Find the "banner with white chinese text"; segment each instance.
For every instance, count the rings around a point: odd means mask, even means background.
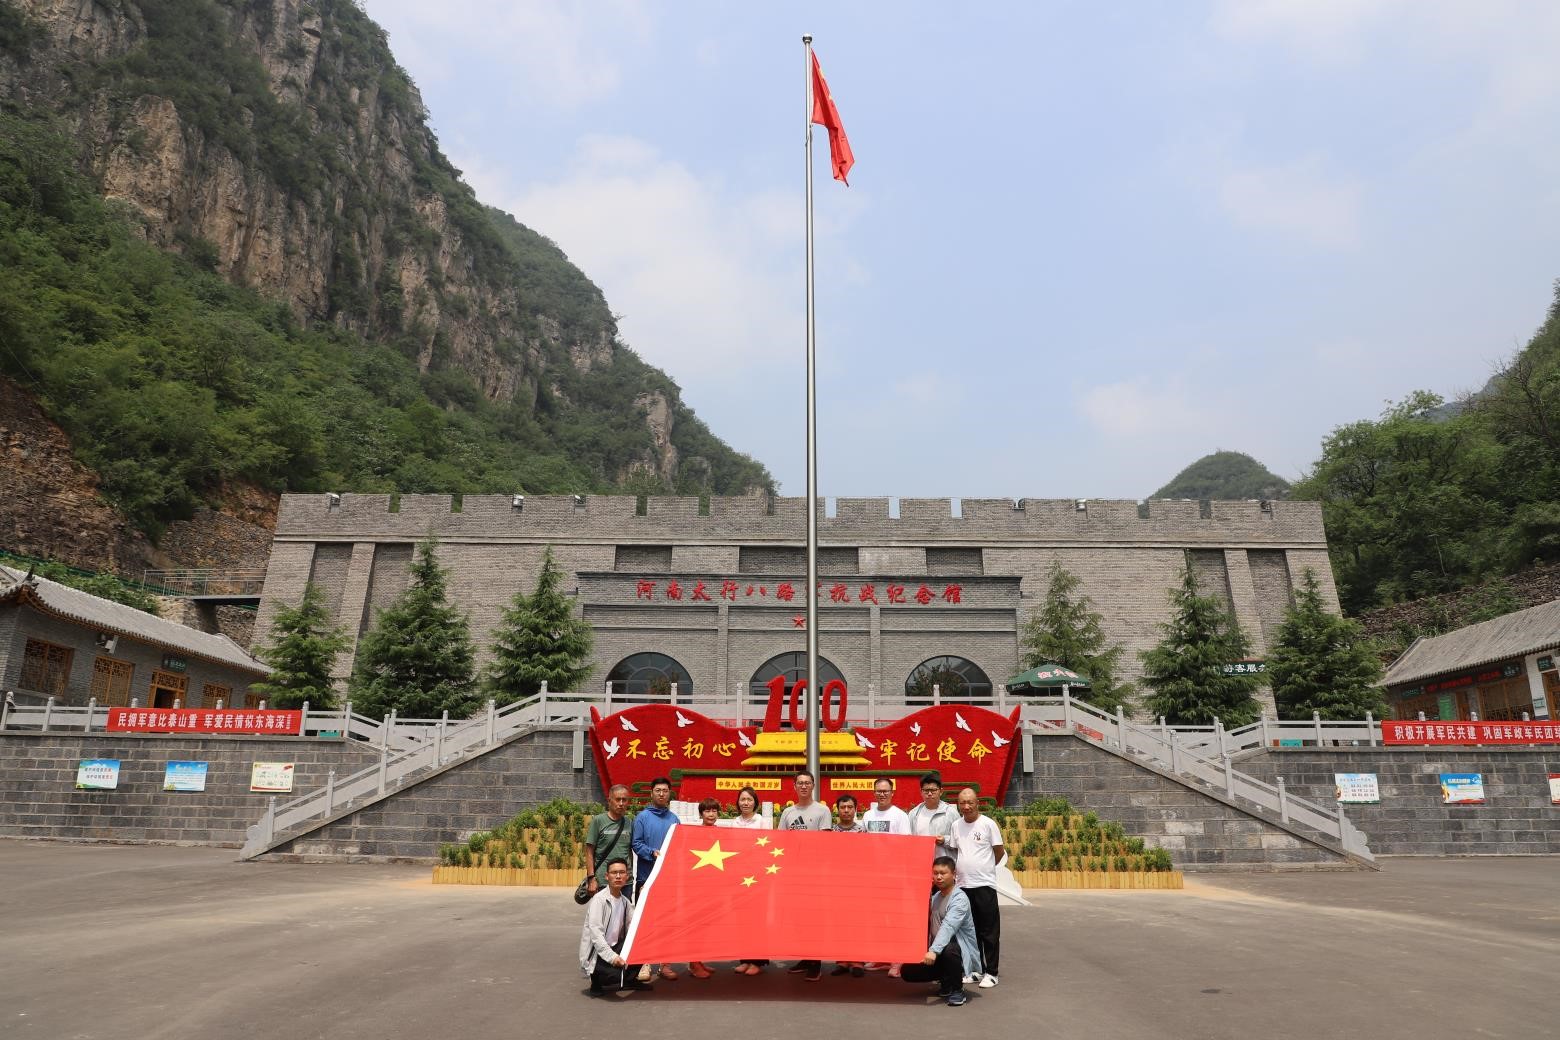
[[[179,709],[111,707],[106,730],[117,732],[223,733],[253,735],[300,735],[304,724],[301,710],[187,708]]]
[[[1560,744],[1560,722],[1551,721],[1505,722],[1383,720],[1381,724],[1384,744]]]

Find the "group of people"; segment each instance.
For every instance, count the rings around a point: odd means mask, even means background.
[[[781,812],[776,829],[921,835],[935,838],[928,917],[928,947],[920,963],[899,965],[841,962],[831,974],[860,976],[877,969],[914,983],[938,982],[938,995],[951,1007],[966,1003],[965,985],[993,988],[998,984],[1000,927],[995,871],[1006,854],[996,822],[980,813],[976,791],[961,789],[952,807],[944,799],[941,778],[933,772],[920,778],[921,803],[908,812],[893,805],[894,783],[889,777],[875,780],[873,805],[862,813],[853,794],[840,794],[833,809],[815,799],[816,779],[803,770],[794,776],[795,801]],[[679,821],[671,809],[671,782],[664,777],[652,781],[649,805],[629,819],[630,791],[620,784],[608,791],[607,810],[592,819],[584,844],[591,891],[580,943],[581,966],[593,995],[649,987],[655,978],[675,981],[680,975],[671,965],[628,965],[620,954],[637,900],[647,883],[666,834]],[[737,817],[724,821],[725,826],[760,829],[768,827],[755,790],[745,786],[737,795]],[[701,826],[718,826],[721,806],[709,797],[699,805]],[[822,977],[822,962],[802,959],[788,968],[814,982]],[[736,962],[736,974],[758,975],[769,963],[756,957]],[[714,974],[707,964],[690,962],[688,974],[704,980]]]

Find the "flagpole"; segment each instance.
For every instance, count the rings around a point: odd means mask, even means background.
[[[807,768],[816,781],[815,790],[822,796],[823,787],[820,766],[820,693],[818,681],[817,464],[816,419],[816,345],[814,307],[813,147],[813,77],[812,34],[804,34],[804,79],[806,84],[805,139],[806,164],[805,195],[806,221],[806,324],[807,564],[807,704],[806,723]]]

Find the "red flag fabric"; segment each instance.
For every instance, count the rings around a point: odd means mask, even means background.
[[[854,163],[853,154],[838,111],[823,75],[815,52],[812,56],[813,96],[813,107],[811,121],[827,128],[834,178],[848,184],[847,176]]]
[[[679,825],[668,831],[656,867],[638,904],[622,955],[633,964],[754,958],[813,959],[919,963],[926,950],[933,838],[844,832],[757,830]]]

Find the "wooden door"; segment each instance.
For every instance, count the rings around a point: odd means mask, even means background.
[[[183,705],[186,700],[187,678],[180,674],[163,671],[153,671],[148,706],[155,708],[174,708],[176,702]]]

